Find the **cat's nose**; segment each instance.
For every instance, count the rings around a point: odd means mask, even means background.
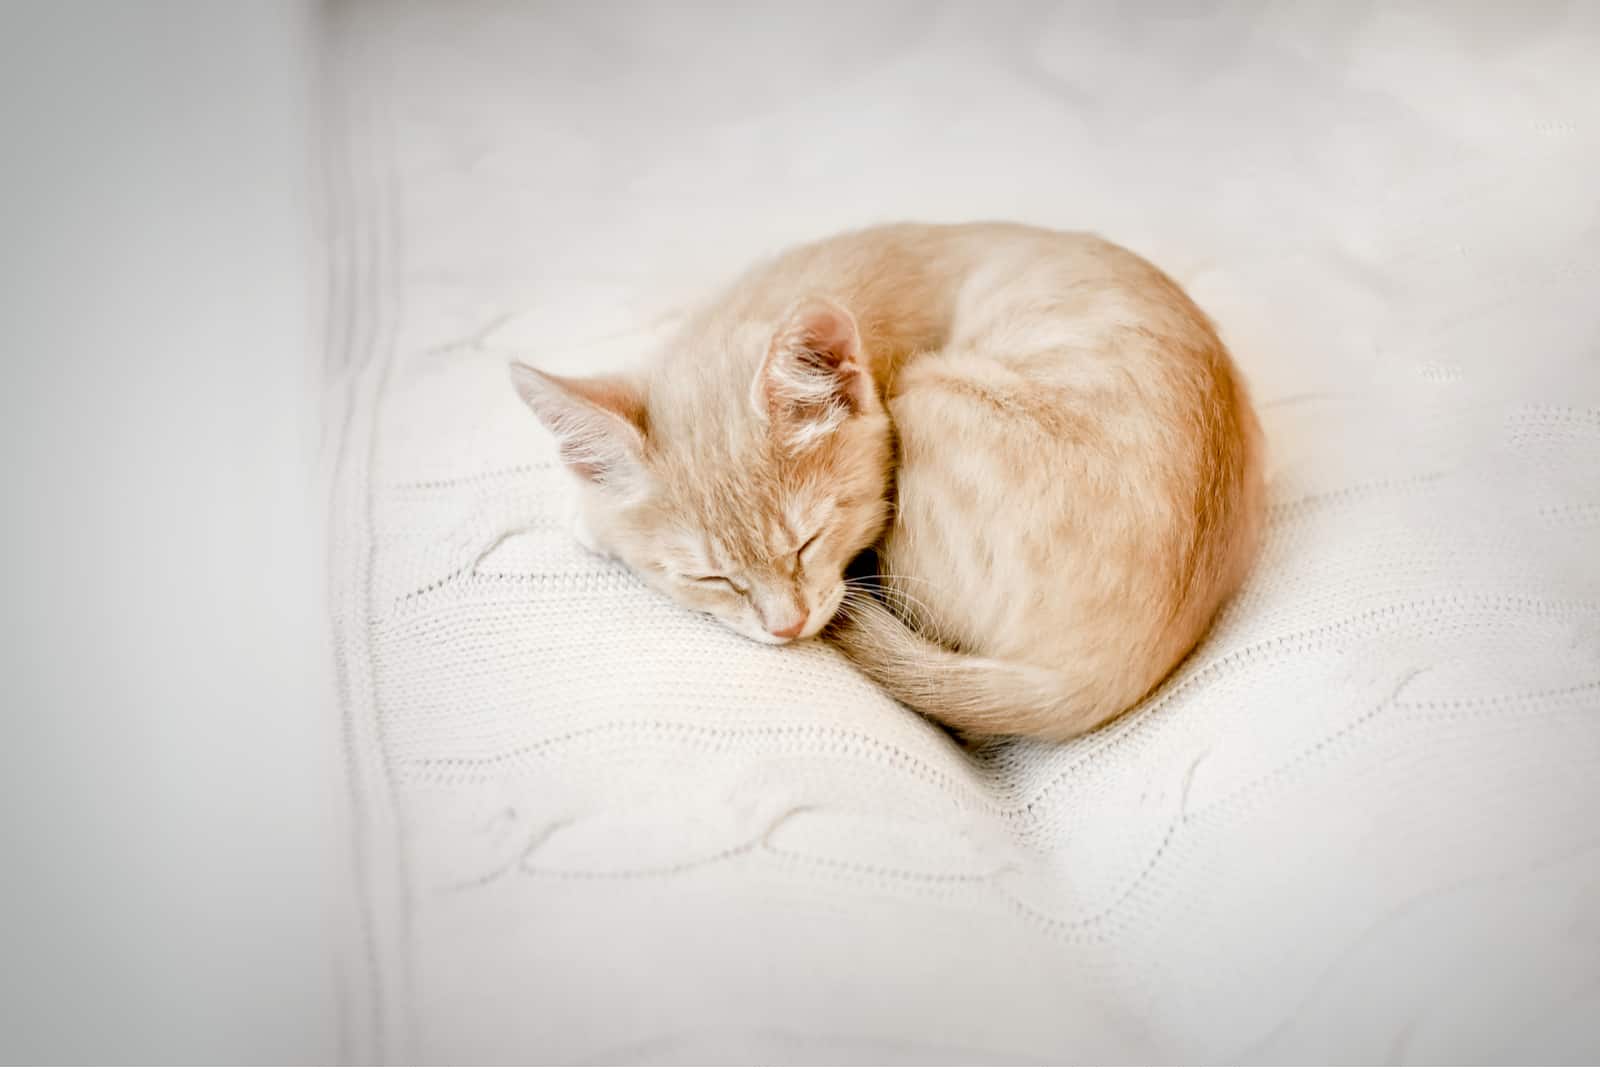
[[[806,618],[803,614],[796,617],[792,623],[783,627],[769,626],[769,632],[775,637],[783,639],[792,639],[799,635],[806,623]]]

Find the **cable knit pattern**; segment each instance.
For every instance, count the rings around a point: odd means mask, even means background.
[[[337,472],[331,580],[363,909],[347,967],[351,1056],[394,1060],[1421,1061],[1600,1057],[1600,266],[1598,9],[1578,2],[1494,12],[1280,4],[1157,16],[1144,6],[874,4],[841,12],[455,3],[342,7],[334,20],[327,145],[329,457]],[[1201,648],[1140,709],[1072,745],[999,744],[968,753],[881,694],[820,643],[765,648],[675,608],[562,532],[568,490],[551,445],[506,384],[509,358],[580,373],[640,359],[691,302],[748,261],[792,242],[879,220],[992,218],[1097,230],[1164,265],[1217,320],[1253,384],[1272,448],[1270,525],[1258,571]]]

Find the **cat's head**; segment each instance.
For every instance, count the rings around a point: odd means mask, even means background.
[[[875,541],[885,523],[892,449],[890,425],[866,361],[858,328],[847,309],[816,297],[799,305],[774,329],[736,329],[677,343],[687,347],[640,377],[564,378],[513,363],[511,377],[519,393],[557,440],[562,460],[579,483],[577,535],[589,548],[619,558],[646,582],[691,609],[707,612],[738,633],[769,644],[813,636],[828,622],[844,598],[843,572],[852,559]],[[731,346],[724,352],[691,351],[696,345]]]

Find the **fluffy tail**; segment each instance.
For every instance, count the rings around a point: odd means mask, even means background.
[[[831,623],[826,635],[870,678],[913,709],[966,735],[1022,735],[1060,741],[1091,731],[1124,710],[1124,705],[1062,669],[1049,669],[1023,663],[955,653],[923,637],[875,599],[852,596]]]

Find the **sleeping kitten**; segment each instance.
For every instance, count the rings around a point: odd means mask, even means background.
[[[1147,695],[1195,644],[1249,569],[1263,508],[1261,436],[1241,379],[1208,319],[1168,277],[1134,254],[1095,237],[1006,224],[902,225],[866,229],[795,249],[756,267],[697,314],[641,375],[570,379],[513,364],[515,387],[557,439],[563,460],[580,482],[578,536],[592,549],[618,557],[655,589],[755,640],[777,644],[822,634],[903,703],[961,732],[1067,738],[1098,727]],[[867,548],[877,549],[879,600],[844,578],[847,565]]]

